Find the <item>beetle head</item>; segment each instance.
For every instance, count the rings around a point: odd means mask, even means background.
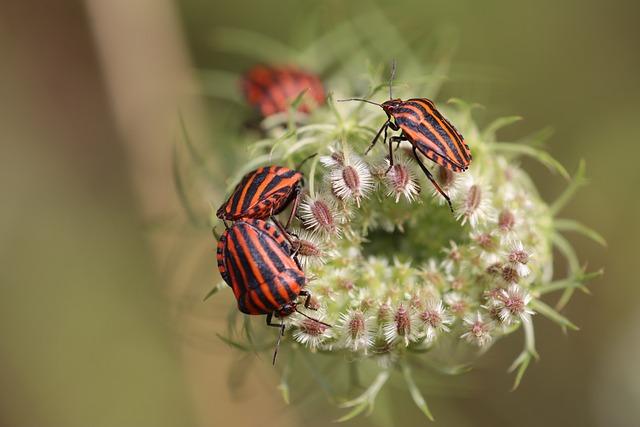
[[[391,99],[381,104],[381,106],[385,112],[389,115],[390,115],[394,114],[397,109],[404,103],[401,99]]]
[[[296,311],[297,306],[297,302],[292,302],[285,304],[278,309],[275,313],[276,317],[281,318],[286,317],[293,313],[295,311]]]

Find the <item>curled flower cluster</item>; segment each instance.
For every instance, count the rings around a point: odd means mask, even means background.
[[[533,146],[496,142],[495,131],[510,120],[500,119],[481,131],[472,118],[470,106],[459,101],[445,107],[445,113],[465,137],[474,159],[468,171],[456,173],[427,162],[442,189],[450,196],[454,211],[452,215],[442,196],[433,189],[414,160],[406,142],[396,147],[392,166],[386,148],[376,147],[365,157],[365,151],[376,131],[372,128],[386,119],[380,110],[361,104],[337,104],[329,97],[327,106],[298,121],[270,119],[266,139],[260,141],[253,151],[265,150],[238,172],[239,177],[258,164],[293,165],[317,152],[304,169],[307,183],[292,231],[294,246],[302,262],[317,311],[301,311],[333,326],[328,327],[296,312],[284,320],[288,325],[283,343],[291,351],[347,355],[350,361],[377,360],[380,374],[363,395],[344,406],[360,408],[371,403],[393,366],[400,367],[416,404],[429,415],[428,410],[411,375],[407,355],[414,353],[426,359],[458,349],[467,355],[464,363],[471,363],[502,337],[520,330],[524,332],[524,349],[513,365],[517,385],[531,359],[535,357],[533,321],[543,316],[568,329],[574,325],[558,312],[572,295],[591,275],[574,268],[566,279],[553,280],[552,248],[557,245],[568,258],[576,258],[554,219],[568,195],[563,195],[551,206],[541,199],[526,172],[518,165],[518,156],[531,156],[568,178],[566,171],[546,154]],[[563,293],[555,309],[543,302],[541,296],[558,290]],[[571,194],[582,177],[582,167],[566,192]]]

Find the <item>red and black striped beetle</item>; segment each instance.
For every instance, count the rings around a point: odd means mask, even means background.
[[[289,226],[298,206],[302,186],[303,174],[295,170],[280,166],[266,166],[247,173],[236,187],[228,199],[217,211],[217,217],[224,220],[235,221],[245,218],[264,219],[277,215],[293,202],[293,207],[285,228]]]
[[[241,82],[242,88],[248,103],[259,109],[264,118],[274,114],[287,111],[291,102],[302,92],[306,90],[305,99],[298,107],[298,111],[305,113],[310,113],[314,107],[323,104],[325,100],[325,90],[318,76],[294,66],[278,66],[256,65],[245,74]]]
[[[305,275],[296,259],[291,255],[291,247],[281,232],[275,227],[264,221],[256,219],[242,219],[231,225],[220,237],[217,247],[217,261],[219,271],[224,281],[232,288],[240,311],[250,315],[266,315],[267,325],[281,328],[280,338],[284,333],[285,323],[272,323],[273,316],[280,318],[288,316],[295,311],[306,317],[309,316],[297,310],[299,296],[305,297],[304,307],[310,308],[311,294],[303,288],[307,282]],[[330,325],[315,319],[311,319],[329,328]],[[273,358],[273,363],[275,363],[280,337]]]
[[[437,110],[433,101],[426,98],[414,98],[404,101],[400,99],[393,99],[391,92],[391,82],[395,68],[395,63],[389,85],[390,99],[381,104],[359,98],[352,98],[339,101],[359,101],[369,103],[381,107],[387,115],[387,119],[375,136],[365,154],[371,150],[384,131],[383,143],[387,144],[387,131],[389,127],[394,131],[401,131],[400,135],[390,137],[388,141],[390,169],[394,165],[392,144],[407,141],[413,146],[413,154],[419,166],[437,190],[447,201],[451,210],[453,210],[449,196],[442,189],[419,157],[418,152],[425,156],[439,165],[453,172],[463,172],[467,170],[470,164],[472,157],[469,146],[465,143],[464,138],[450,122]]]
[[[245,218],[264,219],[271,217],[279,228],[283,231],[289,228],[291,221],[295,215],[299,204],[304,178],[303,174],[299,171],[307,160],[318,154],[312,154],[304,159],[297,165],[295,170],[280,166],[269,166],[261,167],[246,174],[241,180],[228,199],[216,212],[217,217],[223,220],[234,221]],[[287,223],[284,228],[274,216],[286,209],[292,202],[293,204]]]

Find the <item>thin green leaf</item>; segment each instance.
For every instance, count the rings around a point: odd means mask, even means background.
[[[410,367],[406,363],[402,363],[401,368],[404,378],[409,390],[411,396],[413,400],[416,405],[423,413],[429,420],[434,421],[434,417],[428,407],[425,400],[413,379]]]
[[[491,141],[495,139],[496,132],[502,128],[522,120],[522,116],[508,116],[506,117],[502,117],[495,120],[486,127],[486,129],[482,132],[481,137],[482,140],[487,140]]]
[[[494,151],[507,154],[523,155],[531,157],[537,160],[551,171],[560,173],[565,179],[570,180],[570,176],[564,167],[548,153],[528,145],[517,144],[504,142],[499,143],[490,143],[488,144]]]
[[[569,268],[569,274],[572,276],[577,276],[582,270],[577,255],[569,242],[561,235],[555,232],[550,236],[553,244],[567,260]],[[575,288],[566,288],[555,307],[558,310],[562,310],[569,301],[573,294]]]
[[[308,176],[309,188],[309,193],[311,197],[315,197],[315,192],[314,188],[315,182],[316,169],[319,161],[319,156],[315,156],[312,160],[310,167]]]
[[[326,133],[335,130],[336,126],[332,124],[310,124],[299,127],[296,131],[297,135],[301,135],[308,132],[313,132]]]
[[[193,143],[187,128],[183,115],[179,112],[179,120],[180,128],[182,136],[182,140],[188,152],[190,157],[194,163],[198,170],[202,171],[209,180],[215,180],[219,177],[214,176],[211,172],[207,167],[205,158],[198,151]]]
[[[291,139],[295,137],[295,131],[289,129],[276,139],[275,140],[270,150],[269,154],[270,160],[274,155],[274,154],[280,146],[286,143]],[[283,157],[285,156],[281,156],[279,157]]]
[[[176,190],[182,206],[186,214],[191,225],[198,228],[203,226],[198,216],[192,206],[186,191],[180,170],[178,156],[177,146],[174,144],[173,150],[172,167],[173,179]]]
[[[586,177],[586,164],[584,160],[585,159],[581,159],[576,173],[567,187],[559,197],[551,204],[550,209],[552,215],[556,215],[566,204],[573,196],[578,189],[583,186],[587,184],[588,181]]]
[[[571,231],[576,232],[585,236],[604,247],[608,246],[603,236],[598,233],[590,228],[574,220],[566,219],[554,219],[554,227],[559,231]]]
[[[581,268],[579,260],[577,255],[574,249],[568,241],[568,240],[561,235],[557,233],[552,233],[551,240],[553,244],[567,260],[569,267],[570,275],[576,276],[581,273]]]
[[[585,282],[586,282],[602,275],[603,271],[602,269],[595,272],[586,273],[580,274],[576,276],[561,280],[551,282],[540,286],[534,289],[537,295],[542,295],[560,290],[572,288],[574,289],[583,287]]]
[[[243,328],[244,334],[249,344],[249,348],[255,353],[258,351],[254,338],[251,321],[249,316],[244,316],[243,319]]]
[[[318,138],[314,137],[308,137],[299,140],[289,146],[282,156],[283,158],[287,158],[297,151],[299,151],[305,147],[311,145],[318,143]]]
[[[288,120],[288,124],[287,129],[294,132],[297,127],[298,106],[300,106],[304,99],[305,94],[307,93],[307,89],[304,89],[289,103],[288,114],[289,115]]]
[[[517,367],[517,371],[511,391],[515,391],[519,386],[524,375],[530,363],[532,356],[529,352],[525,351],[520,354],[520,355],[514,362],[509,369],[509,372],[513,372]]]
[[[335,421],[340,422],[346,421],[358,415],[368,408],[369,414],[373,409],[375,400],[377,395],[382,387],[386,382],[390,375],[389,371],[381,371],[374,381],[364,393],[354,399],[342,403],[339,406],[343,408],[348,408],[353,407],[352,411]]]
[[[541,314],[545,317],[562,326],[574,330],[579,330],[579,328],[570,321],[555,310],[546,304],[539,300],[533,299],[531,302],[531,308],[535,311]]]
[[[327,98],[326,102],[331,111],[334,115],[336,119],[338,124],[338,128],[342,128],[344,123],[344,120],[340,112],[338,111],[334,96],[332,92],[328,92]]]
[[[224,288],[225,284],[224,282],[221,282],[217,284],[204,296],[203,301],[205,301],[217,293],[222,289]]]
[[[528,144],[537,147],[543,147],[546,141],[553,135],[554,131],[553,127],[545,127],[538,131],[517,140],[516,143],[521,144]]]
[[[353,408],[353,409],[343,416],[335,420],[335,422],[344,422],[350,420],[354,418],[363,412],[367,409],[368,403],[366,402],[361,402],[361,403],[354,407]]]
[[[281,374],[280,381],[277,388],[281,393],[283,399],[286,404],[290,404],[290,396],[289,377],[290,375],[292,362],[295,352],[292,352],[287,359]]]
[[[221,340],[227,344],[233,347],[242,351],[248,352],[252,351],[248,347],[230,338],[224,336],[216,332],[216,336]]]

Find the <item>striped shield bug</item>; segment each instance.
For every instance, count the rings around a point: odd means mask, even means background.
[[[381,107],[387,115],[387,119],[375,136],[365,154],[371,150],[384,132],[383,143],[389,145],[389,171],[394,164],[392,143],[396,142],[397,146],[403,141],[407,141],[411,144],[414,157],[421,169],[437,190],[447,201],[451,210],[453,210],[449,196],[445,193],[421,160],[419,153],[441,166],[453,172],[463,172],[467,170],[472,159],[470,148],[465,142],[463,137],[457,130],[437,109],[432,101],[426,98],[413,98],[405,101],[392,98],[391,85],[395,71],[395,62],[389,84],[389,91],[390,99],[381,104],[360,98],[352,98],[339,101],[357,101],[369,103]],[[387,132],[390,127],[394,131],[401,131],[399,135],[387,138]]]
[[[308,316],[297,309],[299,297],[305,297],[304,307],[310,308],[311,296],[304,288],[307,282],[305,275],[296,259],[286,238],[275,226],[258,219],[244,219],[237,221],[224,231],[219,240],[217,247],[217,261],[219,271],[223,279],[232,289],[240,312],[251,315],[266,315],[267,325],[281,328],[280,337],[284,334],[285,322],[273,323],[273,317],[282,318],[296,312],[308,318]],[[329,324],[312,319],[329,328]],[[275,364],[277,345],[273,360]]]
[[[281,229],[287,229],[298,208],[304,178],[301,172],[297,172],[307,160],[316,155],[315,154],[306,158],[299,163],[295,170],[280,166],[268,166],[259,168],[246,174],[235,188],[229,198],[217,211],[216,216],[223,220],[235,221],[244,218],[265,219],[278,214],[293,202],[293,206],[285,227],[281,226],[279,222],[275,221]]]
[[[318,76],[300,69],[294,66],[275,66],[257,65],[250,69],[244,76],[241,83],[244,94],[249,104],[259,109],[264,118],[274,114],[287,111],[291,102],[302,92],[306,91],[304,101],[298,107],[298,111],[305,113],[310,113],[315,106],[323,104],[325,99],[325,90]]]

